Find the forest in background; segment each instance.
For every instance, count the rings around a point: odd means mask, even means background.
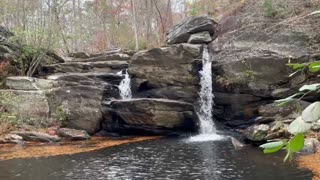
[[[15,37],[24,44],[28,44],[37,47],[55,49],[65,53],[81,51],[90,52],[97,52],[108,49],[119,48],[134,49],[136,50],[157,47],[165,44],[165,34],[173,25],[185,18],[190,16],[205,15],[213,16],[218,19],[220,14],[228,7],[241,1],[229,0],[225,1],[221,0],[216,1],[208,0],[0,0],[0,23],[15,33]]]

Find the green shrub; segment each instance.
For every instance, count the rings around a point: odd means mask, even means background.
[[[58,123],[62,123],[60,124],[63,125],[67,122],[68,118],[68,117],[70,114],[70,109],[68,107],[68,101],[63,101],[61,105],[57,107],[55,114],[56,119],[60,122]]]
[[[14,106],[14,96],[10,93],[5,92],[1,92],[0,95],[0,123],[8,123],[14,125],[18,124],[19,123],[18,116],[18,112],[12,109],[16,108]]]
[[[264,11],[264,15],[267,17],[272,17],[272,18],[276,16],[278,13],[278,12],[273,2],[273,0],[265,0],[263,5]]]

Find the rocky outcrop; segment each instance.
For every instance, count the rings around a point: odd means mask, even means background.
[[[210,36],[216,36],[217,30],[217,23],[213,20],[208,17],[204,16],[199,16],[201,17],[192,17],[176,25],[171,29],[169,31],[167,34],[167,43],[170,44],[186,43],[189,39],[190,35],[205,31],[209,32]]]
[[[292,71],[286,64],[289,63],[298,63],[316,60],[317,50],[320,46],[319,42],[312,41],[317,35],[314,30],[316,24],[310,16],[303,24],[305,28],[299,28],[302,22],[298,20],[287,26],[284,26],[280,23],[275,27],[279,19],[266,18],[262,12],[257,11],[259,3],[248,6],[244,3],[241,7],[242,11],[237,11],[232,14],[225,17],[219,22],[219,33],[217,37],[209,46],[213,62],[213,87],[216,100],[216,106],[215,117],[222,122],[233,127],[244,127],[255,122],[256,117],[263,116],[268,118],[272,115],[262,115],[264,106],[271,103],[275,100],[287,97],[295,93],[297,88],[301,87],[301,83],[309,81],[307,76],[297,74],[290,78]],[[235,101],[229,101],[230,97],[237,97]]]
[[[108,104],[105,104],[105,108],[103,110],[103,115],[104,119],[103,122],[102,129],[113,132],[118,132],[124,134],[163,134],[183,132],[190,132],[195,130],[197,117],[192,104],[187,103],[183,102],[163,99],[158,99],[147,98],[143,99],[122,100],[112,101]]]
[[[129,73],[132,77],[132,88],[136,97],[164,98],[173,99],[179,99],[190,102],[194,101],[197,96],[198,77],[197,76],[199,67],[199,63],[198,59],[201,58],[201,45],[182,44],[165,47],[152,49],[148,51],[142,51],[135,54],[130,61],[129,69]]]

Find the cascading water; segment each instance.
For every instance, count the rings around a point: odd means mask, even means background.
[[[125,78],[121,81],[118,87],[119,87],[120,95],[122,99],[132,99],[131,84],[131,80],[129,75],[128,70],[125,70],[125,75],[124,73]]]
[[[222,139],[222,136],[217,135],[215,125],[213,121],[212,111],[213,105],[213,100],[214,96],[212,92],[212,63],[210,59],[210,57],[207,46],[204,46],[203,51],[202,58],[202,62],[203,66],[201,71],[199,72],[200,76],[200,84],[201,88],[199,94],[200,98],[198,114],[200,125],[200,134],[192,137],[188,140],[193,141],[201,141],[218,140]]]
[[[201,89],[199,94],[200,98],[200,107],[198,111],[198,114],[200,122],[200,130],[201,134],[208,134],[215,133],[215,126],[212,118],[212,114],[213,100],[214,96],[212,92],[212,76],[210,56],[208,52],[208,48],[205,46],[203,50],[202,59],[203,69],[199,72],[200,76],[200,83]]]

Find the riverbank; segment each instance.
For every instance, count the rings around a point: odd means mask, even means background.
[[[302,156],[299,158],[298,163],[300,167],[306,168],[310,170],[314,173],[314,177],[313,180],[320,180],[320,165],[319,167],[320,161],[320,154],[319,152],[314,154],[303,156]]]
[[[52,144],[44,143],[29,143],[22,145],[4,144],[0,145],[0,160],[4,160],[24,158],[33,158],[54,156],[61,155],[68,155],[80,153],[93,151],[109,147],[125,144],[155,139],[159,139],[161,137],[157,136],[150,137],[144,136],[146,137],[131,137],[118,139],[103,137],[93,137],[89,140],[83,141],[64,141],[57,143],[50,143]]]

